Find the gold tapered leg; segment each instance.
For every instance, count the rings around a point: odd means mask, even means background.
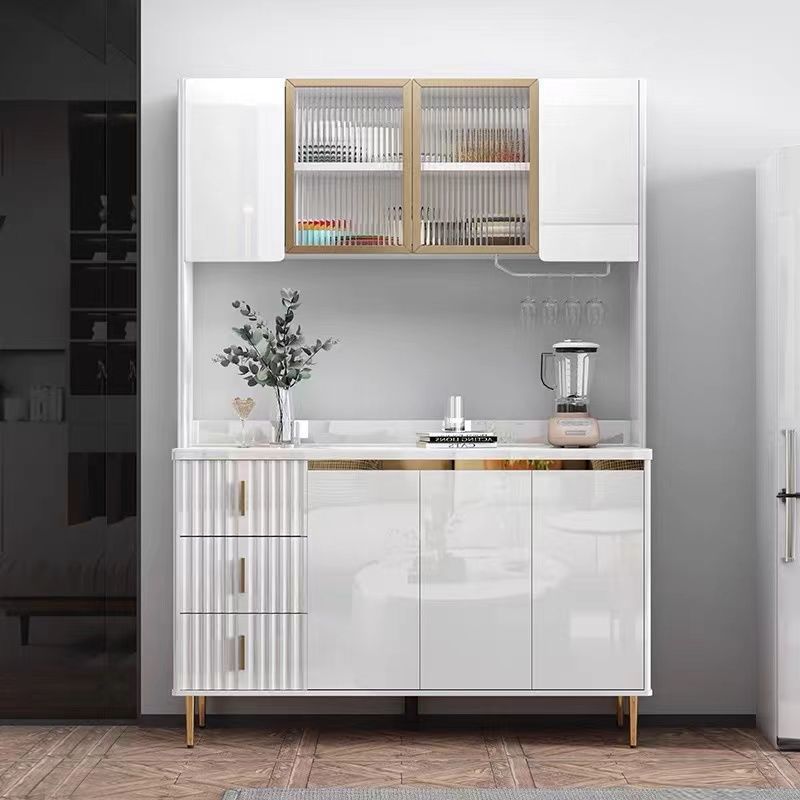
[[[186,737],[186,745],[189,749],[194,746],[194,696],[185,696],[185,715]]]
[[[619,728],[622,728],[624,725],[624,701],[622,696],[617,696],[616,701],[616,723]]]
[[[206,727],[206,696],[198,696],[198,725],[201,729]]]
[[[638,746],[638,696],[629,696],[629,741],[630,747],[634,748]]]

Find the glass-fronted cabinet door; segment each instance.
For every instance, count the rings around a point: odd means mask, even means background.
[[[286,82],[286,251],[290,253],[346,253],[407,252],[411,251],[411,97],[411,81],[403,79],[361,80],[291,79]]]
[[[414,162],[413,199],[413,249],[417,252],[442,253],[467,253],[536,252],[538,245],[537,201],[538,195],[537,142],[538,85],[535,79],[442,80],[413,81]]]

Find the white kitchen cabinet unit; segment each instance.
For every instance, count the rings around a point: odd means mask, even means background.
[[[415,690],[419,688],[419,538],[418,473],[411,471],[350,470],[308,471],[309,577],[309,659],[308,682],[310,690]]]
[[[192,262],[257,262],[280,261],[284,256],[284,129],[285,107],[283,79],[185,79],[180,82],[179,119],[181,150],[180,177],[182,214],[180,219],[183,259]]]
[[[522,690],[531,688],[531,473],[527,471],[453,471],[424,471],[420,473],[421,563],[421,688],[448,690]]]
[[[544,261],[639,261],[640,181],[642,146],[640,130],[640,83],[636,80],[606,79],[547,79],[539,81],[539,255]]]
[[[649,661],[649,450],[611,446],[582,450],[533,445],[480,450],[447,452],[391,444],[278,448],[186,448],[175,451],[176,496],[175,595],[176,636],[174,693],[187,697],[187,741],[192,742],[195,696],[236,694],[462,696],[601,696],[630,698],[630,742],[636,744],[637,697],[651,695]],[[241,477],[265,510],[243,534],[225,519],[237,517]]]
[[[596,462],[605,469],[537,471],[533,473],[533,689],[548,691],[620,691],[625,694],[645,689],[645,532],[644,471],[616,469],[613,462]]]
[[[181,262],[279,262],[286,254],[323,256],[340,253],[399,254],[537,254],[545,261],[639,262],[644,172],[643,87],[637,79],[538,79],[533,77],[511,79],[237,79],[182,79],[179,100]]]

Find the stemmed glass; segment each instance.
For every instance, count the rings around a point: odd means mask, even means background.
[[[537,311],[537,303],[533,291],[533,280],[531,277],[529,287],[529,294],[520,301],[520,319],[523,330],[528,331],[532,329],[536,321]]]
[[[576,328],[580,325],[583,309],[583,305],[580,299],[575,295],[574,286],[575,277],[571,275],[570,279],[569,294],[562,300],[563,316],[564,323],[570,328]]]
[[[241,423],[241,430],[239,447],[248,447],[245,429],[245,423],[252,411],[255,405],[255,400],[252,398],[241,398],[237,396],[233,399],[232,404],[235,412]]]
[[[593,296],[586,301],[586,320],[589,325],[595,327],[602,325],[605,319],[605,303],[599,298],[600,278],[595,276],[594,281],[594,289]]]
[[[552,278],[549,278],[548,291],[547,295],[541,302],[541,316],[543,324],[552,325],[557,324],[559,317],[559,305],[558,301],[554,296],[552,290]]]

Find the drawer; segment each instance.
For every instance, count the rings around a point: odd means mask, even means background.
[[[306,611],[306,537],[187,537],[178,538],[176,556],[177,612],[207,613],[297,613]]]
[[[176,691],[190,691],[198,693],[226,690],[301,690],[305,688],[305,660],[306,614],[178,614],[174,669],[174,687]]]
[[[178,536],[306,536],[305,486],[306,464],[302,461],[285,461],[197,460],[175,462],[174,469],[175,490],[175,529]]]

